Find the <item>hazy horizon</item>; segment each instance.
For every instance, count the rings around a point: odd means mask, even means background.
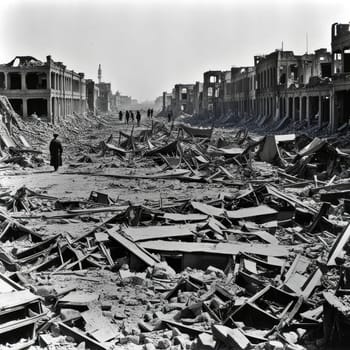
[[[156,0],[102,0],[98,1],[78,0],[0,0],[0,29],[3,37],[0,53],[0,63],[7,63],[16,56],[29,55],[44,61],[49,54],[56,61],[62,61],[68,68],[78,72],[84,72],[86,78],[97,80],[97,67],[101,63],[103,81],[111,82],[113,94],[117,91],[142,101],[153,100],[164,91],[170,92],[175,83],[192,83],[203,80],[203,72],[210,70],[227,70],[234,66],[253,66],[253,55],[267,54],[281,47],[299,54],[306,52],[306,32],[308,36],[308,52],[323,48],[330,49],[332,22],[350,23],[350,2],[345,0],[269,0],[265,1],[251,0],[236,1],[232,0]]]

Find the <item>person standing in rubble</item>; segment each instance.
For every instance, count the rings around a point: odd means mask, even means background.
[[[154,118],[153,117],[153,109],[150,109],[150,119]]]
[[[125,114],[126,124],[130,123],[129,122],[129,120],[130,114],[129,116],[129,111],[127,110]]]
[[[62,156],[63,150],[61,142],[56,138],[59,136],[57,133],[53,134],[53,138],[50,143],[49,147],[50,153],[50,165],[54,167],[54,171],[57,171],[60,165],[61,167],[62,163]]]
[[[147,117],[149,120],[150,116],[150,109],[147,109]]]
[[[132,124],[134,124],[134,119],[135,121],[134,116],[134,115],[133,111],[130,111],[130,116]]]
[[[119,111],[119,121],[122,121],[123,117],[123,112],[121,111]]]
[[[170,110],[167,115],[168,119],[168,123],[172,122],[171,121],[171,118],[172,114]]]
[[[140,124],[141,116],[140,111],[137,111],[136,114],[137,125],[139,128]]]

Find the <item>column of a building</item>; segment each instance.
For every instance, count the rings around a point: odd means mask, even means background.
[[[337,123],[335,113],[335,98],[333,93],[331,90],[329,98],[329,131],[332,132],[330,133],[335,132],[336,127],[338,126]]]
[[[293,95],[292,100],[292,112],[291,110],[292,114],[292,121],[295,121],[295,98]]]
[[[299,115],[298,117],[299,121],[302,121],[303,111],[303,105],[302,100],[303,102],[303,97],[301,96],[299,96]]]
[[[289,117],[289,99],[288,94],[285,98],[285,108],[286,106],[285,111],[285,116]]]
[[[52,98],[51,100],[50,95],[47,99],[47,105],[48,121],[51,123],[55,122],[54,121],[52,114],[52,109],[51,102]]]
[[[306,114],[305,116],[307,121],[307,125],[310,126],[310,97],[308,96],[306,96]]]
[[[28,117],[27,101],[27,98],[23,98],[22,101],[22,113],[24,118]]]
[[[319,94],[318,103],[318,126],[321,127],[322,123],[322,119],[323,115],[321,114],[323,114],[322,107],[322,98],[321,94]]]
[[[4,89],[7,90],[8,84],[8,73],[6,72],[4,72]]]
[[[26,74],[27,73],[23,72],[21,74],[21,88],[22,90],[26,89]]]

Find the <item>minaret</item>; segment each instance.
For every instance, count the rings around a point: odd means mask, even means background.
[[[98,83],[100,84],[102,80],[102,73],[101,64],[99,64],[98,71]]]

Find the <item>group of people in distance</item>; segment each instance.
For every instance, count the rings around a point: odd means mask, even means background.
[[[135,115],[133,111],[126,110],[125,113],[125,123],[128,124],[129,124],[129,119],[133,125],[135,120]],[[136,118],[137,126],[140,126],[141,116],[141,114],[139,110],[136,113]],[[147,117],[150,119],[154,118],[153,117],[153,109],[148,109],[147,112]],[[118,116],[119,114],[119,121],[122,121],[124,116],[123,111],[120,110]]]
[[[135,115],[133,111],[127,111],[129,110],[125,111],[125,123],[128,124],[130,119],[133,125],[135,120]],[[141,116],[141,114],[139,110],[138,112],[137,110],[136,115],[137,126],[140,126]],[[123,112],[121,111],[119,111],[119,121],[122,121],[123,119]]]

